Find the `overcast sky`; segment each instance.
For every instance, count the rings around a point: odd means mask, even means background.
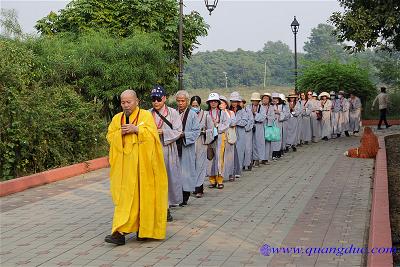
[[[256,1],[220,0],[215,10],[210,17],[205,7],[203,0],[199,0],[191,1],[185,0],[185,13],[189,13],[192,10],[196,10],[203,16],[210,27],[208,36],[200,39],[201,45],[197,51],[202,51],[222,49],[232,51],[238,48],[256,51],[262,49],[264,44],[268,41],[276,41],[280,40],[286,43],[293,49],[293,33],[291,32],[290,25],[295,15],[300,24],[300,29],[298,35],[298,50],[302,51],[303,43],[307,41],[312,29],[320,23],[327,23],[328,18],[333,12],[342,10],[337,1],[331,0],[309,1],[302,1],[298,0],[290,1],[274,1],[260,0]],[[36,21],[46,15],[51,11],[57,11],[65,7],[68,1],[55,0],[49,1],[23,0],[0,0],[1,7],[9,9],[12,8],[16,9],[18,14],[20,23],[24,31],[28,33],[35,32],[34,25]]]

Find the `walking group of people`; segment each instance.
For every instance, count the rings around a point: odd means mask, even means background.
[[[236,92],[231,93],[229,98],[212,92],[205,101],[207,107],[204,111],[201,107],[203,100],[198,96],[190,97],[187,91],[178,91],[175,96],[177,109],[167,106],[166,91],[158,85],[151,90],[151,99],[153,108],[148,111],[139,108],[136,93],[129,89],[121,94],[121,105],[124,111],[115,115],[109,127],[107,138],[110,144],[110,180],[111,194],[115,207],[112,232],[104,241],[120,245],[125,243],[125,234],[137,232],[137,239],[148,238],[165,239],[166,222],[173,220],[169,207],[187,205],[191,194],[200,199],[204,194],[204,181],[208,176],[209,188],[223,189],[225,181],[233,181],[241,176],[242,171],[250,171],[261,164],[268,164],[272,160],[278,160],[285,152],[294,151],[301,145],[339,137],[343,134],[347,136],[359,133],[361,118],[361,100],[352,93],[347,100],[343,91],[317,94],[311,91],[303,93],[290,92],[287,97],[279,93],[253,93],[249,103]]]

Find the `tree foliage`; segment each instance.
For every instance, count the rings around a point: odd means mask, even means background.
[[[330,25],[326,24],[318,24],[317,27],[312,29],[309,41],[305,42],[304,47],[305,55],[305,59],[310,60],[328,60],[337,59],[342,62],[344,62],[348,59],[349,55],[344,51],[344,47],[343,43],[339,43],[336,36],[334,34],[334,27]]]
[[[15,10],[13,9],[7,9],[1,8],[0,11],[0,25],[2,30],[1,35],[8,38],[20,38],[23,34],[22,29],[18,21],[18,16]]]
[[[354,46],[347,46],[347,48],[356,51],[361,51],[365,49],[365,47],[378,47],[395,50],[400,50],[400,2],[397,0],[366,0],[339,0],[340,5],[344,8],[344,13],[336,12],[329,18],[337,28],[336,33],[341,41],[354,41]]]
[[[120,37],[127,37],[136,34],[137,32],[158,33],[163,41],[165,49],[170,53],[172,59],[178,59],[178,33],[179,15],[178,2],[174,0],[115,0],[111,1],[107,0],[73,0],[58,14],[53,12],[38,21],[35,27],[42,35],[54,35],[63,32],[83,33],[89,30],[93,30],[105,29],[110,33]],[[183,47],[185,56],[190,57],[193,50],[199,43],[197,38],[200,36],[206,36],[208,27],[199,13],[193,11],[190,14],[184,15],[184,40]]]
[[[0,45],[0,176],[3,180],[30,173],[41,171],[58,166],[79,162],[93,158],[104,152],[100,150],[104,148],[105,140],[104,136],[105,124],[99,113],[99,106],[89,102],[85,102],[83,98],[77,94],[73,88],[67,85],[53,86],[42,84],[38,78],[41,66],[38,62],[38,56],[21,42],[1,39]]]
[[[294,66],[293,55],[288,46],[280,41],[276,42],[268,41],[262,50],[256,52],[239,49],[232,52],[222,50],[202,52],[195,54],[190,60],[185,67],[185,72],[184,81],[187,88],[216,88],[225,86],[225,76],[223,72],[227,73],[229,87],[240,86],[255,86],[262,85],[264,80],[265,62],[267,62],[267,80],[269,84],[280,85],[285,85],[293,82],[293,70]]]
[[[298,85],[301,91],[311,90],[318,92],[327,91],[325,92],[342,90],[348,93],[352,92],[354,93],[364,100],[371,98],[375,94],[376,90],[370,79],[368,70],[360,67],[355,63],[343,64],[336,61],[329,62],[323,61],[317,62],[310,62],[301,70],[301,74],[298,81]]]

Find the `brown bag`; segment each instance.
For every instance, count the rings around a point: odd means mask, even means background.
[[[207,158],[208,160],[212,160],[214,158],[215,154],[214,149],[210,143],[207,147]]]
[[[317,119],[318,120],[322,120],[322,111],[316,111]]]

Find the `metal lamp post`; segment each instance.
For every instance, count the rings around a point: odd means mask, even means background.
[[[179,90],[183,90],[183,4],[183,0],[180,0],[179,3],[180,8],[179,19],[179,71],[178,78],[179,86]],[[216,7],[218,3],[218,0],[211,1],[205,0],[205,4],[207,9],[208,9],[210,16],[212,12]]]
[[[297,74],[298,70],[297,67],[297,35],[299,28],[299,24],[297,20],[296,21],[296,16],[294,16],[294,19],[292,23],[291,24],[291,28],[294,35],[294,47],[295,55],[294,53],[295,65],[295,89],[296,93],[298,92],[297,89]]]
[[[266,81],[267,69],[267,61],[268,61],[266,58],[264,66],[264,81],[263,86],[265,89],[266,85]]]

